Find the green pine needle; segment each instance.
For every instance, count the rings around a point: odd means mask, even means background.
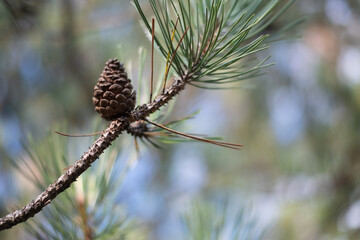
[[[274,0],[270,1],[258,0],[243,0],[239,1],[223,0],[192,1],[158,0],[148,0],[159,28],[155,35],[155,41],[162,55],[166,59],[169,53],[173,54],[176,46],[187,27],[190,27],[174,56],[172,68],[177,77],[182,77],[186,74],[191,77],[189,82],[194,86],[211,89],[223,88],[223,86],[214,84],[228,84],[260,76],[263,69],[272,65],[264,63],[270,58],[260,61],[256,60],[255,55],[268,48],[266,42],[269,36],[261,34],[270,24],[276,20],[293,4],[295,0]],[[151,32],[151,28],[138,0],[132,1],[149,32]],[[178,17],[179,21],[175,34],[175,41],[171,42],[171,34]],[[245,63],[250,67],[244,68]]]
[[[100,160],[95,162],[91,168],[80,176],[75,183],[66,191],[61,194],[35,218],[24,223],[25,228],[31,236],[37,239],[89,239],[84,237],[84,222],[86,219],[87,229],[91,229],[91,234],[93,238],[114,239],[136,232],[132,219],[127,216],[124,207],[116,202],[116,198],[123,180],[124,175],[128,169],[120,168],[121,154],[126,147],[124,147],[125,143],[117,143],[109,148],[101,155]],[[72,164],[69,160],[75,158],[73,151],[84,148],[74,139],[50,133],[46,139],[42,141],[36,141],[30,135],[25,148],[27,153],[25,158],[13,162],[17,170],[31,182],[38,191],[42,190],[55,179],[65,171],[64,169]],[[54,127],[54,129],[64,129],[64,127]],[[84,143],[88,144],[89,138]],[[97,126],[95,130],[100,129]]]
[[[196,240],[211,239],[215,240],[219,239],[238,240],[254,240],[267,239],[264,238],[266,231],[265,227],[260,227],[255,217],[251,215],[251,213],[246,206],[242,204],[234,206],[233,204],[229,204],[227,200],[223,199],[211,202],[199,201],[195,201],[183,215],[182,220],[185,235],[182,239]]]

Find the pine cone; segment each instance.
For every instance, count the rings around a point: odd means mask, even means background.
[[[93,102],[95,106],[95,110],[106,120],[113,120],[125,115],[134,109],[136,100],[136,92],[132,91],[133,87],[131,83],[131,80],[127,78],[127,75],[123,66],[117,59],[111,59],[107,61],[104,69],[97,83],[94,88]]]

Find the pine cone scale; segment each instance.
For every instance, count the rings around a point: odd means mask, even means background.
[[[109,87],[109,90],[116,94],[120,93],[123,89],[123,87],[122,87],[118,84],[114,83],[116,84],[113,84],[113,85]]]
[[[126,97],[124,95],[120,94],[119,94],[117,95],[116,95],[115,99],[120,102],[125,102],[126,101]]]
[[[106,91],[103,96],[105,98],[109,100],[114,99],[116,95],[116,94],[110,91]]]

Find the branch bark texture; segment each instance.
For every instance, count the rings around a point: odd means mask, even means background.
[[[94,161],[103,153],[105,149],[109,147],[114,140],[127,129],[132,122],[146,118],[152,113],[158,110],[167,103],[182,90],[183,90],[189,78],[188,73],[180,78],[174,80],[172,84],[168,87],[166,91],[158,96],[151,102],[138,107],[127,116],[118,119],[111,122],[110,124],[104,132],[82,156],[82,157],[63,174],[52,184],[49,185],[46,190],[21,209],[0,218],[0,231],[3,230],[8,229],[20,223],[24,222],[39,212],[62,192],[70,186],[85,170],[89,168]]]

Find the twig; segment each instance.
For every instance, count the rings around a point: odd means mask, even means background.
[[[1,218],[0,219],[0,230],[8,229],[16,225],[25,221],[39,212],[62,192],[66,189],[87,169],[91,166],[91,165],[116,138],[126,130],[129,128],[130,123],[143,119],[159,109],[166,104],[176,95],[183,90],[189,79],[189,75],[184,75],[173,82],[164,93],[159,95],[150,103],[139,106],[138,108],[131,112],[130,116],[120,118],[111,122],[109,126],[105,129],[103,133],[82,156],[79,160],[78,160],[64,173],[52,184],[49,185],[46,190],[20,210],[17,210]]]

